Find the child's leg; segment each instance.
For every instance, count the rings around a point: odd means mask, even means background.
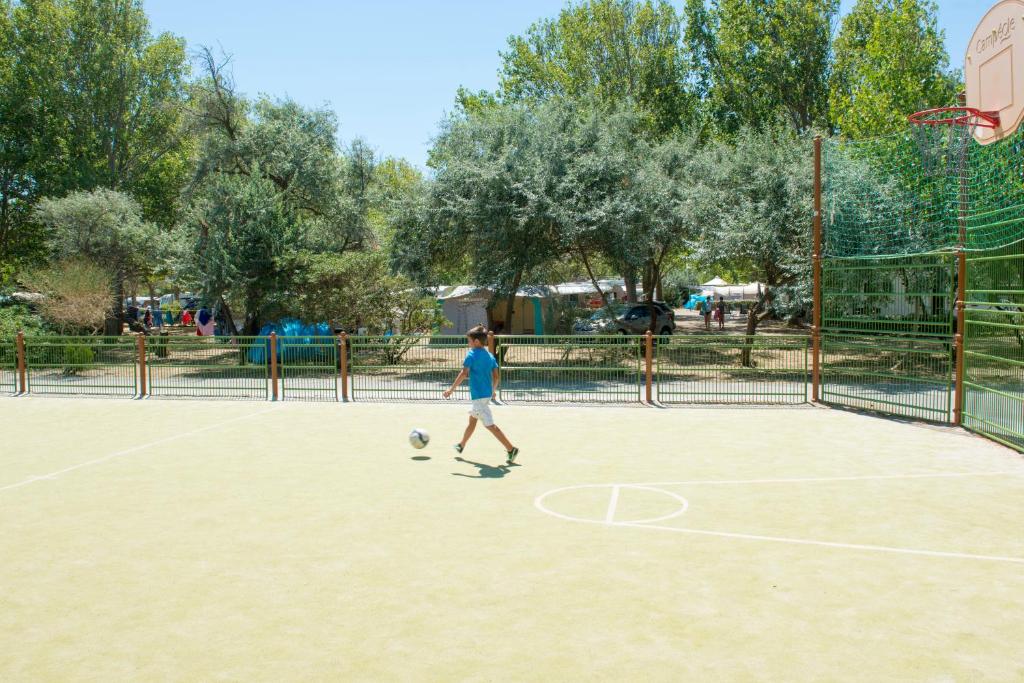
[[[463,449],[472,435],[476,427],[477,423],[477,418],[470,415],[468,424],[466,428],[462,439],[459,444]]]
[[[498,426],[495,425],[491,425],[486,427],[502,444],[506,451],[512,451],[513,446],[506,436]]]

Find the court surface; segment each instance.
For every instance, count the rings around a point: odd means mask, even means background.
[[[0,681],[236,680],[630,680],[1003,681],[1024,680],[1024,461],[1018,453],[961,433],[825,409],[693,409],[496,407],[496,420],[522,449],[522,466],[501,469],[502,449],[481,429],[459,463],[450,447],[464,425],[464,404],[362,405],[19,398],[0,400]],[[416,452],[405,441],[411,427],[427,428],[434,441]]]

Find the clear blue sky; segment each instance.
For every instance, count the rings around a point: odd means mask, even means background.
[[[564,4],[563,0],[298,0],[146,0],[145,6],[155,32],[169,31],[185,38],[191,47],[210,44],[232,55],[236,82],[243,93],[290,97],[307,106],[328,106],[339,115],[341,140],[363,137],[380,155],[403,157],[422,168],[430,141],[460,84],[474,90],[496,88],[499,57],[509,35],[521,33],[538,18],[555,16]],[[940,21],[954,65],[962,62],[968,40],[989,0],[939,0]],[[842,0],[844,12],[854,0]]]

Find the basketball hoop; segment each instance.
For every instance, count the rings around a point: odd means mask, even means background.
[[[970,127],[972,130],[978,127],[994,129],[998,127],[1000,122],[1000,116],[998,112],[992,111],[982,111],[976,108],[963,106],[936,108],[917,112],[908,116],[908,121],[912,124],[920,126],[930,126],[953,125]]]
[[[964,166],[976,128],[984,128],[993,129],[998,128],[1000,121],[999,112],[984,111],[971,107],[958,106],[937,108],[921,111],[907,117],[926,172],[930,175],[945,174],[959,176],[963,173]]]

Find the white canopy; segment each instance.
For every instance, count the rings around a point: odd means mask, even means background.
[[[727,286],[728,284],[726,281],[719,277],[716,277],[700,286],[705,287],[716,287]]]

